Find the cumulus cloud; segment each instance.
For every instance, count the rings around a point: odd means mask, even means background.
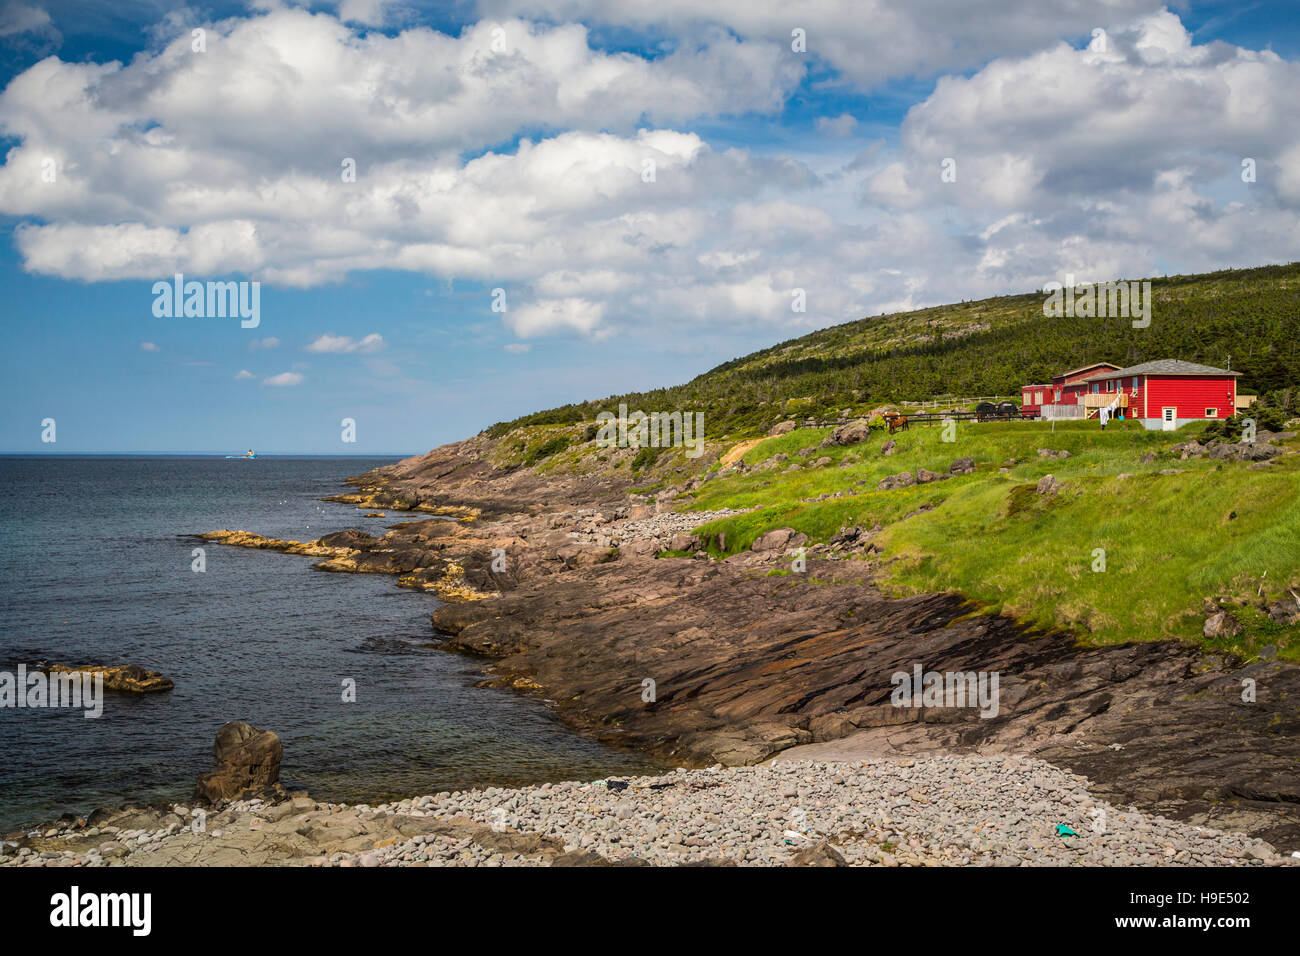
[[[162,350],[156,343],[149,341],[142,341],[140,345],[141,350],[147,352],[158,352]]]
[[[324,333],[305,347],[305,351],[316,353],[337,354],[362,353],[367,354],[382,350],[386,344],[380,334],[376,333],[368,334],[358,341],[346,336],[336,336],[330,333]]]
[[[592,335],[598,332],[604,312],[604,304],[575,297],[556,300],[542,300],[530,303],[516,310],[508,312],[505,317],[505,324],[522,338],[526,338],[563,330],[573,331],[586,335]]]
[[[251,380],[256,377],[248,370],[240,370],[234,377],[236,381]]]
[[[1253,52],[1221,43],[1196,45],[1176,15],[1163,10],[1080,50],[1062,43],[1027,57],[996,60],[969,77],[943,77],[932,95],[911,110],[902,125],[900,150],[866,178],[862,198],[891,212],[920,212],[928,223],[924,234],[937,239],[937,218],[964,224],[978,241],[963,258],[982,276],[1031,287],[1070,272],[1104,278],[1152,273],[1167,261],[1184,271],[1295,259],[1295,243],[1282,237],[1300,232],[1300,103],[1291,92],[1300,85],[1300,66],[1268,52]],[[1255,183],[1242,182],[1242,162],[1249,157],[1258,171]],[[942,176],[944,160],[951,161],[952,177]]]
[[[1008,1],[995,14],[927,0],[861,9],[828,1],[794,17],[785,3],[721,3],[705,15],[676,0],[647,7],[606,0],[592,11],[592,23],[648,24],[672,37],[655,57],[596,50],[584,25],[536,25],[513,17],[523,4],[484,4],[485,19],[453,37],[422,28],[381,35],[324,13],[280,8],[211,25],[207,54],[190,53],[187,32],[123,65],[43,60],[13,79],[0,96],[0,130],[18,141],[0,168],[0,212],[21,219],[13,238],[29,272],[86,280],[248,275],[279,286],[312,287],[367,270],[402,270],[483,287],[482,317],[491,316],[489,290],[504,289],[510,306],[496,318],[520,339],[565,335],[598,338],[633,330],[763,327],[788,334],[868,314],[1036,287],[1069,271],[1099,279],[1150,273],[1168,261],[1185,271],[1293,258],[1300,198],[1300,143],[1296,64],[1269,53],[1193,42],[1177,17],[1146,2]],[[886,77],[972,66],[968,74],[943,76],[905,118],[897,144],[859,151],[837,141],[813,158],[713,145],[694,128],[709,118],[779,110],[815,59],[839,71],[835,81],[868,85]],[[377,334],[357,340],[327,332],[306,347],[316,353],[370,353],[384,346]],[[859,132],[853,114],[822,117],[817,134],[830,140]],[[1059,39],[1106,25],[1107,39],[1081,50]],[[379,4],[355,4],[343,19],[361,24],[384,14]],[[809,56],[789,51],[791,19],[808,32]],[[584,13],[585,4],[559,0],[552,19]],[[1257,163],[1257,182],[1240,182],[1241,160]],[[46,159],[59,171],[54,183],[40,178]],[[952,35],[970,38],[960,51],[943,46]]]
[[[299,385],[304,381],[304,377],[301,373],[293,372],[284,372],[265,378],[261,384],[268,386],[282,387]]]
[[[1085,36],[1109,23],[1123,23],[1159,11],[1168,0],[999,0],[995,3],[972,3],[967,0],[875,0],[867,5],[858,0],[820,0],[816,3],[793,5],[786,0],[657,0],[653,4],[640,0],[478,0],[481,16],[531,16],[634,28],[658,28],[683,43],[709,27],[721,27],[746,40],[776,44],[785,56],[820,62],[862,87],[872,87],[893,78],[963,71],[982,65],[991,58],[1026,54],[1066,36]],[[806,52],[800,55],[792,50],[794,29],[803,30]]]

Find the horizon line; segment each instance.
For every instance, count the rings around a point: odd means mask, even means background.
[[[230,453],[222,451],[88,451],[62,452],[11,451],[0,450],[0,457],[40,457],[44,458],[67,457],[225,457]],[[426,453],[422,452],[328,453],[319,452],[258,452],[255,459],[245,459],[240,454],[231,457],[241,460],[253,460],[272,457],[280,458],[299,457],[326,458],[381,458],[392,457],[403,458]]]

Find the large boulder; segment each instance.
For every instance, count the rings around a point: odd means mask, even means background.
[[[949,479],[952,475],[938,473],[922,468],[917,470],[915,475],[917,484],[924,484]]]
[[[1055,479],[1054,475],[1048,474],[1038,480],[1036,487],[1037,493],[1041,495],[1055,495],[1061,486],[1061,483]]]
[[[796,422],[787,420],[779,422],[772,427],[769,432],[769,436],[777,436],[785,434],[796,429]]]
[[[214,804],[237,799],[246,794],[280,790],[278,778],[282,754],[282,745],[279,737],[274,732],[261,730],[245,722],[233,721],[224,724],[217,733],[213,752],[218,768],[201,776],[197,782],[195,796]]]
[[[1194,439],[1176,444],[1171,449],[1171,453],[1177,454],[1181,460],[1203,457],[1207,453],[1207,448],[1198,441]]]
[[[1292,625],[1300,623],[1300,600],[1281,600],[1269,606],[1268,613],[1271,620],[1277,623],[1285,625]]]
[[[697,535],[685,533],[677,533],[671,538],[669,543],[668,550],[675,551],[696,551],[702,546],[700,539]]]
[[[1228,443],[1224,442],[1213,445],[1209,450],[1209,458],[1214,459],[1236,461],[1259,461],[1268,460],[1282,454],[1282,449],[1276,446],[1260,442],[1252,442]]]
[[[952,475],[963,475],[975,472],[975,463],[972,457],[963,457],[952,462],[949,470]]]
[[[1282,449],[1274,445],[1256,442],[1244,445],[1242,452],[1243,460],[1259,461],[1264,460],[1270,460],[1282,454]]]
[[[751,545],[751,551],[758,552],[780,551],[789,547],[797,547],[807,541],[807,536],[787,527],[772,530],[758,537]]]
[[[619,546],[620,553],[635,556],[651,556],[662,550],[661,542],[651,538],[635,538]]]
[[[845,446],[860,443],[867,440],[871,434],[868,422],[862,418],[838,426],[822,441],[822,447]]]
[[[1207,638],[1235,637],[1241,632],[1242,628],[1239,622],[1229,611],[1221,610],[1207,617],[1203,629],[1203,635]]]
[[[893,490],[914,485],[917,481],[916,476],[910,472],[903,472],[883,478],[878,484],[877,490]]]

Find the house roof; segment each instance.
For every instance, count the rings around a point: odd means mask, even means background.
[[[1146,375],[1210,376],[1221,377],[1227,376],[1238,377],[1241,373],[1173,359],[1165,359],[1148,362],[1111,372],[1092,376],[1084,380],[1088,382],[1124,377]]]
[[[1054,378],[1064,378],[1082,371],[1103,366],[1107,366],[1113,369],[1119,369],[1117,365],[1107,362],[1094,362],[1081,367],[1057,374]]]

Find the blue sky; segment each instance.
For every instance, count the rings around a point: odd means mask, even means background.
[[[1022,3],[1024,17],[1000,23],[959,2],[887,3],[892,20],[861,24],[851,9],[803,18],[787,4],[717,3],[706,16],[684,4],[558,3],[477,3],[208,4],[0,2],[0,249],[6,394],[0,452],[416,453],[537,408],[683,381],[730,358],[823,326],[889,310],[1033,289],[1067,272],[1094,280],[1296,260],[1300,221],[1299,12],[1295,3]],[[155,317],[152,285],[180,271],[189,279],[261,282],[261,325],[245,330],[237,319]],[[937,163],[955,156],[958,182],[940,183]],[[340,158],[357,158],[357,183],[340,182]],[[807,52],[789,50],[791,28],[807,30]],[[356,443],[341,443],[341,419],[356,419]],[[793,288],[807,291],[808,311],[789,310]],[[57,443],[41,443],[44,418],[57,420]],[[1242,157],[1258,164],[1258,180],[1241,182]],[[494,288],[506,290],[507,312],[491,310]],[[194,28],[206,30],[207,49],[190,50]],[[39,179],[42,160],[54,163],[54,183]]]

